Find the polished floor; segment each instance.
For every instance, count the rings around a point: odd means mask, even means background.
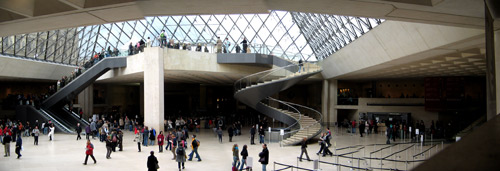
[[[92,141],[95,147],[94,155],[98,164],[92,164],[91,158],[88,165],[82,165],[85,155],[85,140],[76,141],[76,135],[56,134],[54,141],[49,141],[47,136],[40,136],[38,146],[33,145],[33,137],[23,137],[24,147],[21,158],[17,160],[14,150],[14,144],[11,144],[11,157],[0,157],[0,171],[70,171],[91,170],[95,171],[124,170],[132,170],[136,171],[147,170],[146,163],[150,151],[154,150],[159,162],[160,170],[171,171],[178,170],[176,161],[172,160],[172,152],[158,153],[158,145],[142,147],[142,152],[138,152],[137,143],[133,142],[133,135],[130,131],[125,133],[124,140],[124,151],[111,153],[111,159],[105,159],[106,151],[105,144],[96,140]],[[241,149],[244,144],[249,144],[249,138],[248,131],[244,131],[242,136],[233,137],[233,142],[228,142],[228,136],[223,137],[224,143],[220,143],[211,131],[202,129],[197,135],[201,143],[199,150],[202,160],[198,162],[194,160],[185,163],[185,170],[195,170],[224,171],[231,170],[232,156],[231,148],[234,143],[238,143]],[[297,158],[300,153],[300,146],[294,146],[280,147],[279,143],[270,143],[268,147],[270,154],[270,162],[266,170],[284,168],[281,166],[272,164],[275,162],[313,169],[313,162],[298,162]],[[355,145],[382,144],[386,141],[384,134],[368,135],[362,138],[357,135],[335,133],[332,142],[338,148]],[[414,163],[407,164],[382,161],[382,166],[380,160],[360,160],[359,167],[382,167],[386,168],[411,169]],[[432,146],[429,145],[421,147],[417,145],[388,158],[392,159],[405,160],[407,155],[410,161],[413,155]],[[262,149],[262,145],[249,145],[249,156],[254,158],[253,165],[253,170],[262,170],[262,166],[257,162],[258,154]],[[369,157],[372,152],[388,146],[367,146],[356,153],[347,155],[351,157]],[[401,144],[372,154],[372,156],[385,157],[396,151],[403,150],[412,144]],[[319,155],[314,154],[320,149],[318,143],[310,143],[308,149],[311,160],[319,159]],[[439,144],[424,155],[419,155],[416,160],[425,158],[441,150],[443,146]],[[358,166],[358,160],[351,161],[345,158],[339,158],[338,163],[351,166]],[[321,163],[319,167],[323,170],[338,170],[337,166]],[[347,153],[357,150],[357,148],[335,151],[332,146],[331,151],[338,154]],[[337,157],[322,157],[319,160],[332,163],[337,161]],[[340,170],[349,170],[344,167]]]

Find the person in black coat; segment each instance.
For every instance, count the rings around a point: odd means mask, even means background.
[[[242,150],[240,154],[242,156],[242,160],[241,163],[242,163],[239,170],[243,170],[243,168],[246,163],[247,155],[248,157],[247,145],[244,145]]]
[[[302,163],[302,157],[305,152],[308,161],[310,161],[310,159],[307,152],[307,138],[303,138],[303,141],[301,143],[301,153],[299,159]]]
[[[255,126],[252,126],[251,131],[250,129],[251,139],[251,145],[252,145],[256,144],[254,143],[255,133],[256,135],[256,130]]]
[[[148,171],[156,171],[160,168],[157,168],[158,162],[157,158],[154,155],[154,151],[151,151],[150,154],[151,154],[148,158],[147,163]]]
[[[262,152],[259,153],[259,157],[260,157],[259,161],[262,165],[263,171],[267,170],[266,169],[266,167],[269,162],[269,152],[267,148],[267,144],[263,144],[262,146],[263,148]]]
[[[76,140],[82,139],[81,138],[81,136],[80,135],[82,131],[82,127],[81,129],[80,123],[77,123],[77,128],[76,129],[77,135],[77,139]]]
[[[18,156],[17,157],[18,159],[22,156],[20,152],[21,152],[22,142],[21,136],[18,136],[16,142],[16,146],[15,151]]]
[[[232,126],[231,126],[228,128],[229,142],[232,142],[233,132],[234,134],[233,130],[234,131]]]

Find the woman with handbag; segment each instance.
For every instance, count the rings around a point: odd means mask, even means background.
[[[269,162],[269,152],[267,148],[267,144],[263,144],[263,148],[262,152],[259,153],[259,157],[260,157],[259,161],[262,165],[262,171],[266,171],[266,167]]]

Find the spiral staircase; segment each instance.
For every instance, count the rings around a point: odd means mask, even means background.
[[[264,71],[244,77],[234,83],[235,90],[234,97],[241,102],[269,117],[273,118],[288,125],[285,129],[285,135],[282,141],[282,145],[295,145],[300,143],[303,138],[311,139],[320,134],[322,127],[322,114],[314,109],[301,105],[283,101],[272,98],[270,96],[285,90],[305,79],[322,71],[319,66],[311,63],[305,63],[300,72],[298,64],[290,62],[288,65]]]

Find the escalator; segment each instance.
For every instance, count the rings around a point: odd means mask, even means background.
[[[106,58],[102,60],[84,72],[75,79],[70,82],[54,94],[49,97],[42,103],[41,108],[38,112],[38,114],[47,120],[50,120],[54,122],[57,131],[61,131],[67,133],[73,133],[78,122],[83,128],[90,123],[82,119],[76,114],[66,108],[65,105],[77,96],[81,92],[90,85],[95,82],[95,80],[111,69],[117,68],[126,67],[127,61],[126,57],[113,57],[111,58]]]

